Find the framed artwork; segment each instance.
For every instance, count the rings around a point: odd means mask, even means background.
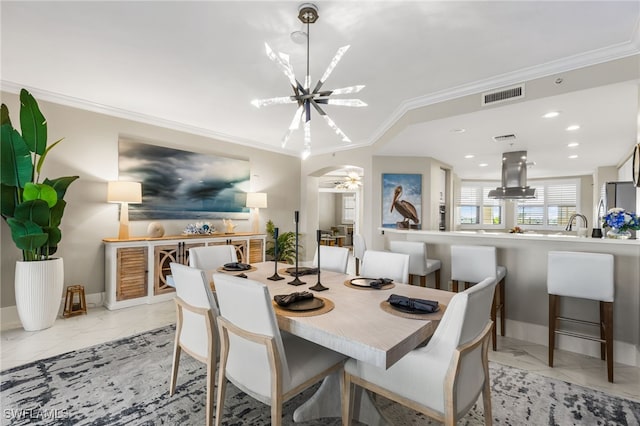
[[[130,220],[189,219],[187,220],[224,218],[237,219],[249,219],[249,209],[245,207],[250,176],[249,161],[191,152],[148,144],[128,139],[120,138],[119,143],[119,179],[141,182],[143,195],[141,204],[129,204]]]
[[[421,229],[422,183],[422,174],[382,174],[382,226],[388,228],[411,229]]]

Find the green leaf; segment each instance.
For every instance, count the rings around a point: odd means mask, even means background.
[[[36,170],[39,176],[42,167],[44,163],[45,159],[50,151],[52,149],[65,138],[61,138],[52,144],[48,146],[44,152],[39,158],[36,166]]]
[[[62,218],[66,205],[67,205],[65,201],[61,199],[59,199],[55,206],[50,210],[50,226],[55,227],[60,226]]]
[[[42,155],[45,151],[47,143],[47,123],[39,108],[36,100],[27,90],[22,89],[20,93],[20,100],[21,104],[20,115],[20,120],[22,136],[30,150],[38,155]]]
[[[15,207],[18,203],[18,188],[11,186],[0,184],[0,212],[3,218],[13,217],[14,215]]]
[[[50,209],[55,206],[58,201],[58,197],[57,193],[55,189],[49,185],[45,184],[26,183],[23,194],[23,201],[40,200],[45,201]]]
[[[22,222],[15,219],[11,218],[6,221],[10,227],[13,240],[18,248],[25,251],[32,252],[46,244],[46,243],[49,238],[49,234],[42,232],[41,228],[32,222]]]
[[[78,176],[65,176],[67,177],[62,177],[51,180],[45,179],[43,183],[50,186],[54,188],[57,194],[59,200],[63,199],[70,184],[80,177]]]
[[[0,182],[6,185],[23,188],[25,184],[31,180],[33,176],[33,171],[32,156],[26,143],[17,131],[9,124],[2,124],[0,132],[0,151],[1,159]]]
[[[10,120],[8,107],[4,104],[2,104],[0,108],[0,122],[1,126],[6,124],[11,125],[11,121]]]
[[[41,227],[46,226],[50,226],[50,210],[46,202],[38,199],[24,202],[16,206],[15,211],[15,220],[25,223],[30,222],[37,224]]]

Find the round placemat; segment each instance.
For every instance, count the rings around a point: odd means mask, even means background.
[[[228,270],[224,269],[224,266],[219,266],[216,271],[219,272],[232,274],[236,274],[250,272],[256,271],[257,269],[256,267],[252,266],[248,269],[244,270]]]
[[[272,304],[277,315],[280,315],[294,317],[304,317],[315,316],[323,314],[328,312],[334,309],[335,305],[331,300],[325,298],[313,296],[324,301],[324,306],[320,308],[314,310],[306,311],[292,311],[284,309],[278,305],[275,301],[272,300]]]
[[[395,284],[393,283],[386,284],[380,287],[381,288],[367,287],[353,285],[350,281],[351,280],[346,280],[344,283],[345,286],[356,289],[361,290],[386,290],[391,289],[395,287]]]
[[[292,267],[288,267],[286,268],[282,268],[278,269],[278,273],[284,275],[290,276],[293,277],[294,275],[293,273],[289,273],[286,269],[294,269]],[[313,273],[311,273],[299,274],[299,277],[308,276],[316,276],[317,272]],[[299,272],[304,269],[309,269],[309,267],[299,267]]]
[[[434,313],[424,314],[418,314],[403,312],[395,309],[389,302],[385,300],[380,303],[380,307],[386,312],[396,316],[412,319],[429,320],[440,320],[442,317],[446,309],[446,305],[439,303],[439,311]]]

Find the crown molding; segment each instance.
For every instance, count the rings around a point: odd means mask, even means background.
[[[553,61],[473,82],[423,96],[410,99],[401,103],[394,113],[379,127],[365,145],[372,145],[381,138],[407,113],[411,110],[499,88],[521,83],[540,78],[628,57],[640,54],[640,40],[639,19],[634,35],[630,41]]]

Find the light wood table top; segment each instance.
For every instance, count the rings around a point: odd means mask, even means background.
[[[321,283],[330,290],[319,292],[311,291],[317,296],[331,300],[335,305],[334,309],[324,314],[308,317],[277,315],[278,324],[281,329],[351,357],[385,369],[392,365],[432,335],[439,321],[418,319],[403,318],[384,311],[379,305],[393,293],[416,298],[435,300],[447,306],[454,293],[404,284],[396,283],[394,288],[388,290],[358,289],[347,287],[344,281],[355,277],[328,271],[321,271]],[[285,274],[279,274],[285,278],[279,281],[266,280],[274,273],[274,262],[253,263],[257,270],[244,272],[249,278],[266,284],[272,296],[307,290],[317,282],[317,275],[307,275],[299,278],[307,284],[298,286],[287,285],[294,278]],[[278,264],[278,270],[291,265]]]

